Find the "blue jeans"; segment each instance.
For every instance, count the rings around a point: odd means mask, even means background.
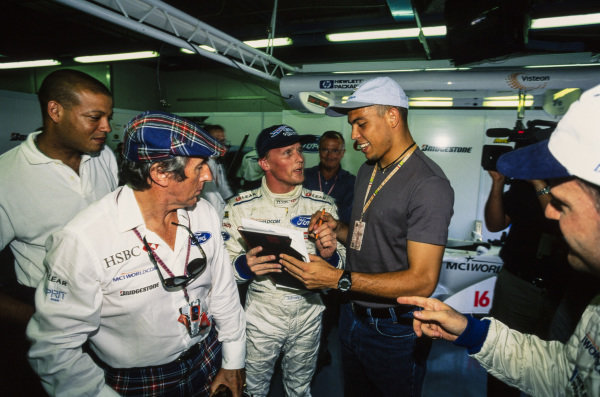
[[[412,327],[412,313],[407,313],[398,318],[387,318],[359,317],[352,311],[351,304],[343,304],[341,308],[339,330],[341,345],[344,380],[344,396],[420,396],[426,369],[426,362],[431,346],[431,340],[427,338],[417,338]]]

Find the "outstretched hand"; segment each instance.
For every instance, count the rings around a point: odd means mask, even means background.
[[[450,341],[454,341],[466,328],[468,321],[465,316],[457,312],[448,305],[436,299],[413,296],[411,297],[401,297],[397,298],[398,303],[408,305],[415,305],[423,308],[423,311],[414,311],[413,329],[420,338],[423,334],[432,338],[441,338]]]

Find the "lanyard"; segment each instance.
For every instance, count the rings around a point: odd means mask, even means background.
[[[337,181],[339,175],[339,171],[336,175],[335,179],[333,184],[327,193],[325,194],[330,195]],[[322,192],[324,192],[321,182],[321,177],[320,170],[318,171],[319,185],[319,190]]]
[[[154,251],[150,246],[151,250],[150,254],[151,254],[154,258],[159,265],[165,270],[170,277],[175,277],[175,276],[158,255]],[[187,265],[189,262],[189,258],[191,246],[191,238],[188,237],[188,242],[186,258],[186,267],[185,272],[187,275]],[[143,240],[137,228],[134,228],[133,231],[141,242],[143,245]],[[183,288],[184,295],[185,299],[189,302],[189,297],[187,292],[187,288]],[[159,268],[155,270],[160,271]]]
[[[414,145],[414,143],[406,149],[407,151],[406,156],[400,160],[398,164],[394,169],[379,185],[375,190],[367,202],[367,198],[371,189],[377,169],[377,165],[375,163],[372,174],[370,178],[363,203],[364,203],[360,219],[362,219],[367,209],[375,197],[382,189],[385,185],[391,178],[403,165],[407,161],[411,155],[416,149],[416,147],[409,151]]]

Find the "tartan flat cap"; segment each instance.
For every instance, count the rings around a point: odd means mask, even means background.
[[[207,133],[204,129],[189,121],[176,115],[164,112],[152,111],[147,111],[138,115],[128,122],[125,128],[124,136],[123,156],[132,162],[152,162],[166,160],[175,156],[194,157],[201,157],[222,156],[227,149]]]

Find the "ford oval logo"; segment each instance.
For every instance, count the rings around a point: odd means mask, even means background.
[[[194,233],[195,236],[197,241],[201,244],[203,244],[209,240],[212,236],[213,235],[209,232],[198,232]],[[192,242],[193,245],[195,245],[195,242]]]
[[[307,228],[310,222],[311,216],[307,215],[300,215],[295,217],[290,220],[290,223],[298,227]]]
[[[228,241],[230,238],[231,237],[230,234],[224,231],[221,232],[221,233],[223,240],[224,241]]]

